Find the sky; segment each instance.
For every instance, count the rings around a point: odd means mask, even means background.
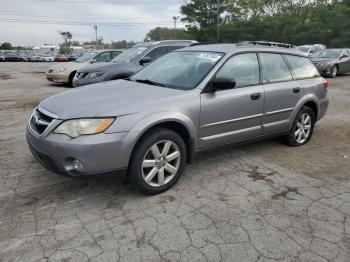
[[[39,46],[43,44],[58,44],[63,41],[59,31],[70,31],[73,36],[73,40],[81,41],[90,41],[95,39],[95,32],[93,26],[96,23],[98,27],[98,36],[102,36],[105,42],[125,40],[142,41],[148,31],[158,26],[173,28],[173,16],[180,16],[180,7],[184,2],[184,0],[11,0],[0,0],[0,43],[7,41],[14,45],[31,46]],[[178,21],[177,26],[179,28],[183,27],[182,21]]]

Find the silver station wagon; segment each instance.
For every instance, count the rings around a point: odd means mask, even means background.
[[[303,146],[311,139],[316,122],[324,116],[328,107],[327,88],[328,82],[320,76],[317,70],[309,59],[296,49],[249,42],[240,44],[219,44],[191,46],[165,55],[126,80],[118,80],[91,85],[84,88],[68,91],[48,98],[41,102],[34,111],[29,122],[26,136],[32,153],[42,165],[54,172],[68,176],[80,176],[126,173],[134,186],[146,194],[155,194],[165,191],[174,185],[180,177],[186,165],[192,161],[197,153],[214,147],[273,136],[283,136],[286,143],[291,146]]]

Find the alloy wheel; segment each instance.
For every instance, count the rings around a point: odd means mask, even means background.
[[[145,155],[143,159],[142,166],[142,175],[145,182],[149,185],[153,187],[160,187],[165,185],[173,179],[177,173],[180,166],[181,159],[181,155],[179,147],[173,142],[169,140],[163,140],[152,145]]]
[[[332,70],[331,76],[334,78],[337,76],[337,70],[338,70],[336,66],[334,66]]]
[[[312,121],[311,116],[307,113],[303,113],[299,118],[297,121],[295,134],[296,142],[300,144],[303,144],[308,138],[310,134],[312,125]]]

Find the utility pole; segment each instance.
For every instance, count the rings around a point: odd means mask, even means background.
[[[174,31],[176,29],[177,21],[179,18],[179,16],[173,16],[174,26]]]
[[[98,47],[97,46],[98,42],[97,33],[98,28],[97,25],[94,25],[93,27],[95,31],[95,46],[96,50]]]
[[[220,20],[220,0],[217,0],[217,42],[219,42],[220,36],[219,26]]]

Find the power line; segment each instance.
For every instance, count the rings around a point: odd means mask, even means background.
[[[26,19],[5,18],[0,17],[0,21],[3,22],[20,23],[24,23],[45,24],[52,24],[67,25],[88,26],[96,25],[103,26],[121,26],[119,27],[128,26],[137,26],[164,25],[172,25],[172,23],[171,22],[167,23],[143,23],[139,22],[129,23],[106,23],[86,22],[66,22],[60,21],[46,20]]]
[[[70,0],[38,0],[36,1],[46,2],[50,2],[50,3],[54,2],[59,3],[78,4],[96,4],[101,5],[99,4],[110,5],[145,5],[164,4],[169,4],[169,2],[162,0],[164,1],[156,1],[144,2],[146,1],[134,2],[128,1],[127,3],[125,2],[101,2],[86,0],[87,1],[81,0],[72,1]],[[178,2],[179,4],[181,3],[179,2]]]
[[[111,17],[91,16],[81,16],[77,15],[71,16],[66,16],[56,13],[55,14],[45,13],[45,15],[37,13],[28,13],[13,11],[0,11],[0,15],[5,16],[12,16],[33,17],[38,18],[36,17],[45,18],[59,18],[66,19],[64,18],[72,19],[76,18],[81,19],[85,19],[90,20],[94,19],[103,20],[115,20],[113,21],[120,20],[131,20],[135,21],[135,19],[149,19],[149,17],[143,16],[134,16],[129,18],[125,17]],[[170,21],[168,16],[160,17],[156,17],[162,19],[167,19],[164,22]]]

